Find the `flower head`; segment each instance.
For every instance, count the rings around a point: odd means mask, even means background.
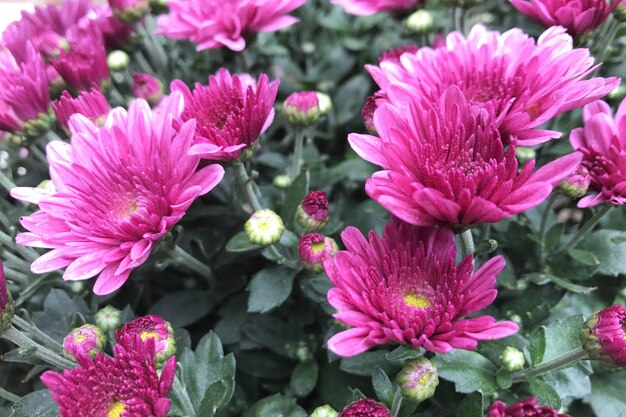
[[[4,269],[2,261],[0,261],[0,334],[5,330],[12,326],[11,322],[14,312],[14,303],[11,294],[8,290],[5,277]]]
[[[598,359],[617,366],[626,367],[626,308],[618,304],[605,308],[605,309],[590,316],[584,325],[581,337],[583,343],[583,347],[592,359]]]
[[[486,110],[474,111],[468,104],[461,90],[452,85],[431,108],[425,111],[413,102],[407,108],[384,104],[375,112],[374,123],[380,138],[368,135],[350,134],[349,140],[352,147],[362,158],[384,168],[366,182],[367,194],[404,221],[420,226],[439,225],[459,225],[468,226],[496,222],[536,206],[549,196],[553,188],[580,164],[581,155],[574,153],[551,162],[533,173],[535,162],[530,160],[519,172],[515,152],[515,145],[510,145],[506,151],[492,117]]]
[[[133,76],[133,92],[136,97],[145,99],[150,105],[155,105],[160,101],[163,96],[163,85],[160,80],[149,74],[141,73],[135,73]]]
[[[516,333],[519,327],[511,321],[498,322],[492,317],[487,315],[463,318],[490,305],[498,293],[494,288],[496,277],[506,264],[501,256],[493,257],[473,273],[473,256],[467,256],[459,265],[455,265],[456,250],[453,233],[448,229],[417,227],[395,220],[385,227],[382,238],[370,231],[369,241],[354,227],[347,228],[341,235],[347,250],[339,251],[334,258],[325,258],[324,268],[334,286],[328,293],[328,302],[339,311],[333,317],[352,327],[335,335],[328,342],[329,349],[341,356],[353,356],[379,345],[393,342],[417,348],[422,347],[432,352],[443,353],[455,349],[475,349],[479,341],[503,338]]]
[[[325,190],[310,191],[297,208],[296,218],[298,223],[305,231],[309,232],[321,230],[326,225],[329,220],[328,209],[328,203]]]
[[[122,321],[122,311],[110,305],[107,305],[96,313],[94,317],[95,321],[97,325],[102,331],[107,332],[112,331],[116,329],[121,325]]]
[[[176,348],[173,329],[170,323],[158,316],[154,315],[146,315],[138,318],[124,325],[115,333],[116,339],[119,343],[127,349],[129,349],[128,342],[134,343],[137,335],[144,344],[150,339],[154,342],[155,364],[159,367],[176,352]]]
[[[269,82],[267,75],[263,74],[257,82],[246,74],[233,76],[225,69],[220,69],[216,75],[209,77],[208,85],[196,84],[193,92],[181,81],[175,80],[171,86],[171,90],[181,92],[184,97],[184,110],[180,116],[183,122],[193,119],[197,122],[196,136],[190,153],[211,160],[233,160],[239,157],[245,148],[249,148],[272,123],[274,116],[274,105],[278,87],[278,81]]]
[[[94,325],[90,324],[86,324],[70,331],[63,340],[63,351],[64,355],[72,359],[74,359],[81,355],[86,355],[95,358],[97,353],[102,352],[106,342],[106,336],[101,329]]]
[[[487,417],[572,417],[565,414],[559,414],[557,410],[549,407],[543,407],[538,404],[536,397],[531,397],[529,399],[519,402],[507,407],[505,403],[501,401],[494,402],[489,409]]]
[[[500,356],[500,360],[502,364],[507,371],[512,372],[520,371],[524,367],[525,361],[524,353],[518,349],[512,346],[507,346],[502,352]]]
[[[583,154],[582,165],[588,170],[591,177],[591,190],[598,192],[582,199],[578,202],[578,206],[583,208],[605,203],[623,205],[626,201],[626,100],[623,100],[614,118],[611,109],[604,101],[598,101],[584,107],[583,114],[584,127],[575,129],[570,133],[570,142],[575,149]]]
[[[425,0],[331,0],[332,3],[343,8],[348,13],[361,16],[368,16],[383,12],[400,12],[410,10],[415,8],[417,4],[423,4]]]
[[[264,209],[254,212],[244,225],[244,229],[248,238],[251,243],[264,246],[279,242],[282,235],[285,230],[284,224],[280,216],[270,209]]]
[[[440,96],[452,85],[458,86],[471,106],[487,109],[492,115],[505,142],[514,141],[525,146],[536,144],[560,136],[560,132],[534,129],[561,113],[583,106],[609,93],[620,83],[618,78],[596,78],[584,80],[594,69],[594,60],[587,49],[573,49],[572,39],[563,28],[555,27],[546,30],[539,38],[537,42],[519,29],[513,29],[503,33],[487,30],[483,25],[475,25],[466,38],[457,31],[448,35],[445,46],[435,48],[423,47],[413,53],[409,52],[403,53],[398,62],[388,61],[367,68],[390,101],[397,103],[419,102],[422,108],[428,108],[430,103],[438,101]]]
[[[559,26],[565,27],[572,36],[577,37],[600,27],[615,8],[619,4],[621,0],[582,0],[578,1],[564,0],[510,0],[511,4],[522,13],[546,27]]]
[[[178,130],[172,127],[172,119],[181,114],[183,103],[181,94],[172,93],[160,112],[153,112],[144,100],[137,99],[131,103],[128,111],[121,108],[113,109],[99,128],[82,115],[75,115],[70,119],[71,144],[55,141],[48,144],[47,155],[50,166],[50,176],[57,192],[34,188],[16,187],[11,192],[12,197],[39,205],[39,211],[21,219],[21,223],[30,232],[18,234],[17,244],[53,249],[33,262],[30,269],[37,274],[65,268],[64,280],[82,280],[98,276],[93,289],[96,294],[108,294],[118,289],[128,278],[132,270],[146,261],[152,249],[183,216],[195,199],[211,190],[222,179],[224,171],[221,166],[213,164],[198,170],[199,158],[187,154],[195,131],[195,121],[183,123]]]
[[[439,383],[438,372],[437,368],[425,356],[406,362],[401,370],[396,376],[396,381],[401,388],[404,396],[418,403],[422,402],[427,399],[433,396]]]
[[[392,417],[390,411],[382,404],[368,398],[365,398],[354,402],[345,408],[339,415],[339,417]]]
[[[64,417],[97,417],[101,416],[116,417],[124,415],[166,417],[170,407],[169,395],[175,374],[176,362],[174,357],[170,358],[158,375],[152,359],[154,345],[137,343],[129,349],[118,344],[114,348],[114,358],[99,353],[94,360],[85,355],[78,355],[79,366],[71,370],[66,370],[61,373],[47,371],[41,377],[41,381],[50,389],[52,397],[59,406],[59,414]]]
[[[97,125],[102,125],[106,116],[110,110],[109,103],[96,84],[89,90],[82,90],[79,95],[75,99],[66,89],[62,94],[60,98],[52,103],[52,107],[59,123],[65,129],[69,129],[69,118],[75,114],[81,114]]]
[[[321,272],[323,269],[323,264],[324,258],[328,256],[332,257],[337,253],[339,249],[334,239],[317,233],[309,233],[301,237],[299,241],[298,253],[301,260],[306,268],[315,272]]]
[[[561,182],[558,187],[558,190],[568,197],[575,198],[579,198],[585,195],[589,187],[591,180],[589,172],[582,164],[568,177]]]
[[[283,105],[283,113],[289,122],[294,125],[303,125],[305,126],[313,124],[321,115],[318,96],[315,91],[305,91],[303,92],[294,92],[288,96]]]
[[[273,32],[292,25],[299,20],[287,14],[304,4],[307,0],[225,0],[168,0],[169,13],[158,17],[159,32],[173,39],[186,39],[195,43],[197,50],[226,47],[234,51],[242,51],[246,46],[245,36],[258,32]]]

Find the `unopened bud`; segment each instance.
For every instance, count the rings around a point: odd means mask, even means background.
[[[434,19],[431,13],[424,9],[420,9],[409,16],[406,22],[406,25],[408,29],[415,33],[420,34],[428,33],[433,27],[434,23]]]
[[[558,190],[565,195],[571,198],[579,198],[585,195],[591,182],[591,177],[588,170],[583,166],[581,165],[568,177],[561,182],[558,186]]]
[[[622,0],[618,0],[619,2],[614,11],[614,15],[616,20],[620,22],[626,22],[626,1]]]
[[[623,305],[617,304],[604,309],[590,316],[584,325],[581,334],[582,347],[591,359],[597,359],[609,364],[626,368],[626,309]]]
[[[160,80],[150,74],[140,73],[135,73],[133,76],[133,92],[136,97],[145,99],[152,107],[159,102],[163,96],[163,85]]]
[[[277,175],[273,180],[273,185],[277,188],[282,189],[286,189],[292,184],[292,180],[290,176],[288,175]]]
[[[107,64],[110,70],[114,72],[124,71],[128,66],[130,62],[130,58],[127,53],[121,50],[115,50],[110,52],[107,58]]]
[[[329,113],[332,108],[332,101],[329,95],[326,94],[321,92],[317,92],[318,102],[319,107],[321,115],[325,115]]]
[[[108,0],[110,6],[115,16],[121,21],[125,23],[133,23],[142,19],[150,10],[150,8],[148,0]]]
[[[121,329],[117,330],[115,334],[117,341],[125,347],[130,349],[138,336],[143,343],[150,339],[154,341],[155,353],[154,359],[156,367],[161,367],[176,351],[176,347],[173,328],[170,323],[158,316],[154,315],[146,315],[138,318],[124,325]]]
[[[321,272],[323,269],[323,262],[326,256],[333,256],[337,253],[339,249],[334,239],[317,233],[311,233],[302,236],[299,241],[298,252],[301,260],[306,268],[314,272]]]
[[[95,315],[95,320],[96,324],[102,331],[107,332],[115,330],[122,324],[122,312],[116,308],[110,305],[108,305],[98,311]]]
[[[302,92],[294,92],[288,96],[283,105],[283,113],[289,122],[294,125],[303,126],[307,126],[312,124],[319,119],[321,113],[319,105],[319,101],[317,93],[313,91],[306,91]]]
[[[285,229],[282,219],[273,211],[269,209],[263,209],[255,212],[244,225],[244,229],[248,238],[251,243],[263,246],[270,245],[278,242],[280,239]]]
[[[517,147],[515,150],[515,154],[519,164],[521,166],[525,165],[528,162],[535,159],[536,157],[536,152],[533,148],[527,147]]]
[[[328,203],[325,191],[312,191],[305,197],[297,209],[296,218],[299,225],[307,232],[319,231],[326,225],[329,220],[328,209]]]
[[[80,355],[86,355],[94,358],[98,353],[103,351],[106,341],[106,335],[97,326],[90,324],[86,324],[82,326],[74,329],[63,339],[63,352],[66,357],[73,359]]]
[[[507,371],[511,372],[515,372],[523,369],[525,362],[524,354],[516,348],[511,346],[507,346],[502,352],[500,357],[500,361]]]
[[[323,406],[317,407],[310,415],[309,417],[336,417],[340,414],[329,405],[325,405]]]
[[[419,403],[433,396],[438,385],[439,381],[437,368],[425,357],[421,357],[413,360],[407,361],[401,371],[396,375],[396,381],[399,385],[404,396],[414,401]]]

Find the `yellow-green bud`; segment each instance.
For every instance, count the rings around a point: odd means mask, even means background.
[[[116,308],[110,305],[108,305],[98,311],[95,315],[95,320],[98,327],[105,332],[113,331],[119,327],[122,323],[122,312]]]
[[[321,115],[325,115],[329,113],[332,108],[332,101],[329,95],[326,94],[321,92],[317,92],[318,103],[319,109]]]
[[[317,407],[310,415],[309,417],[336,417],[340,414],[330,406],[329,405],[325,405],[323,406]]]
[[[124,71],[128,66],[130,62],[130,58],[127,53],[121,50],[115,50],[108,54],[107,60],[107,64],[110,70],[114,72]]]
[[[421,357],[413,360],[407,361],[401,371],[396,375],[396,381],[400,387],[404,396],[418,403],[419,403],[433,396],[438,385],[439,381],[437,368],[426,357]]]
[[[277,188],[282,189],[286,189],[292,184],[292,180],[290,176],[288,175],[277,175],[273,180],[273,185]]]
[[[285,229],[282,219],[273,211],[269,209],[263,209],[255,212],[244,225],[244,229],[250,242],[258,245],[265,246],[277,243],[280,239]]]
[[[434,23],[434,19],[431,13],[426,10],[422,9],[411,14],[407,19],[406,23],[406,27],[411,31],[415,33],[420,34],[428,33],[433,27]]]
[[[500,361],[507,371],[511,372],[515,372],[523,369],[525,362],[524,354],[516,348],[511,346],[507,346],[502,352],[500,357]]]
[[[536,152],[533,148],[527,147],[517,147],[515,151],[516,157],[520,166],[522,166],[528,162],[536,158]]]

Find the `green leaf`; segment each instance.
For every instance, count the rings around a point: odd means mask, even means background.
[[[265,313],[281,305],[289,296],[292,290],[294,279],[297,271],[286,267],[280,266],[275,268],[264,269],[254,275],[247,289],[251,293],[248,301],[248,312],[254,312]]]
[[[217,411],[227,405],[234,392],[235,382],[235,357],[231,354],[224,356],[220,340],[215,333],[210,332],[201,339],[194,352],[187,347],[180,357],[179,362],[182,368],[182,380],[196,411],[201,412],[203,417],[213,417]]]
[[[375,366],[378,366],[386,372],[391,372],[396,368],[387,362],[386,357],[387,352],[383,351],[369,351],[356,356],[348,357],[342,359],[340,365],[340,369],[349,373],[362,376],[371,376]]]
[[[496,380],[499,387],[503,389],[508,389],[511,387],[512,383],[512,378],[511,373],[507,370],[503,368],[502,368],[497,371],[496,376]]]
[[[184,327],[194,323],[209,313],[213,306],[213,302],[210,298],[209,293],[205,291],[191,290],[186,290],[167,294],[151,306],[148,313],[160,316],[171,323],[173,327]]]
[[[306,417],[307,413],[300,406],[296,404],[296,399],[277,394],[262,399],[256,403],[243,414],[242,417]]]
[[[243,326],[243,331],[245,335],[255,342],[266,347],[277,354],[287,358],[298,359],[302,357],[302,350],[306,349],[309,353],[306,343],[307,336],[301,329],[277,317],[268,315],[256,315],[248,319]]]
[[[530,391],[533,395],[537,397],[537,401],[544,406],[551,407],[557,410],[561,408],[561,400],[559,394],[555,390],[555,389],[545,382],[539,379],[534,378],[528,381],[529,385]]]
[[[604,275],[615,276],[622,274],[626,274],[626,262],[623,260],[626,259],[626,242],[616,243],[615,239],[625,237],[626,233],[616,230],[600,230],[590,234],[578,244],[578,249],[584,249],[594,254],[600,262],[597,272]]]
[[[414,349],[404,346],[400,346],[395,349],[386,355],[386,359],[391,362],[399,363],[401,365],[407,360],[419,358],[419,357],[423,356],[424,352],[423,348]]]
[[[598,287],[587,287],[580,285],[572,283],[554,275],[546,274],[552,282],[558,286],[567,290],[574,293],[583,294],[587,294],[595,291]]]
[[[580,347],[581,342],[579,337],[584,321],[582,315],[576,315],[567,318],[561,321],[555,321],[546,326],[545,333],[546,343],[546,347],[543,361],[548,361],[576,348]]]
[[[59,289],[52,289],[46,297],[44,301],[43,311],[39,312],[35,312],[32,316],[33,321],[42,331],[61,343],[71,329],[80,325],[84,324],[84,319],[89,313],[89,309],[83,299],[79,296],[71,297],[65,292]]]
[[[573,367],[548,373],[542,376],[545,382],[554,388],[558,393],[561,398],[570,397],[577,398],[581,398],[590,393],[591,391],[591,384],[589,376],[592,370],[585,368],[584,363],[577,364]]]
[[[309,176],[308,172],[303,172],[295,179],[286,191],[286,195],[283,204],[280,215],[287,230],[294,230],[296,213],[297,208],[307,194],[309,189]]]
[[[545,243],[545,248],[547,252],[554,247],[559,241],[565,228],[565,223],[556,223],[550,228],[546,234]]]
[[[389,408],[391,407],[393,402],[394,396],[394,388],[393,384],[386,373],[379,367],[375,366],[372,372],[372,385],[375,391],[377,398],[382,402]]]
[[[605,417],[622,417],[626,407],[626,380],[624,370],[602,373],[594,374],[590,376],[592,389],[590,394],[585,397],[583,401],[591,406],[596,416]]]
[[[44,389],[42,390],[35,391],[23,397],[18,401],[12,405],[10,417],[54,417],[58,416],[58,407],[50,395],[49,390]]]
[[[485,404],[483,394],[479,392],[474,392],[463,399],[460,404],[457,413],[457,417],[483,417],[483,412]]]
[[[226,251],[233,253],[244,252],[256,250],[260,249],[262,246],[254,244],[249,240],[245,231],[241,231],[233,236],[226,245]]]
[[[297,364],[291,376],[290,383],[290,388],[297,397],[305,397],[311,393],[317,384],[319,370],[319,366],[315,360],[308,360]]]
[[[531,362],[535,365],[541,363],[543,359],[546,347],[546,343],[545,326],[540,326],[531,333],[529,337],[530,343],[528,350],[530,354]]]
[[[585,265],[591,266],[595,266],[601,263],[599,259],[591,251],[573,248],[567,250],[568,255],[573,259]]]
[[[491,395],[497,391],[496,374],[497,370],[493,363],[479,353],[470,351],[458,350],[453,351],[442,355],[435,356],[432,361],[438,369],[440,377],[455,383],[456,391],[462,393],[471,393],[476,391],[480,391],[486,395]]]

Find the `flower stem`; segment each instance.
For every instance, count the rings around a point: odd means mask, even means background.
[[[40,342],[57,351],[57,353],[62,351],[63,347],[60,343],[55,340],[39,329],[39,328],[18,316],[14,315],[12,318],[12,323],[23,331],[27,332]]]
[[[173,383],[172,389],[174,394],[182,408],[183,409],[184,417],[192,417],[196,416],[196,412],[188,393],[186,389],[181,382],[177,375],[175,377]]]
[[[463,256],[465,257],[466,256],[471,255],[475,252],[475,247],[474,243],[471,229],[466,230],[460,234],[460,236],[462,243]]]
[[[10,192],[11,189],[15,188],[15,185],[12,180],[5,175],[1,170],[0,172],[0,184],[6,191]]]
[[[10,327],[2,333],[2,337],[23,349],[30,349],[35,348],[34,352],[35,356],[43,361],[60,369],[74,368],[77,365],[75,363],[40,345],[15,328],[16,327]]]
[[[303,160],[304,129],[298,125],[295,129],[295,136],[294,151],[292,167],[291,177],[296,178],[300,173],[301,168]]]
[[[21,399],[21,397],[6,390],[0,387],[0,398],[2,398],[13,403],[15,403]]]
[[[214,287],[216,284],[216,278],[211,268],[184,250],[180,246],[176,245],[173,249],[172,254],[180,263],[182,265],[195,272],[201,276],[207,279],[210,287]]]
[[[597,224],[610,210],[613,206],[608,204],[607,205],[601,206],[591,219],[590,219],[581,227],[580,227],[575,236],[562,247],[556,251],[553,255],[559,254],[573,247],[589,233]]]
[[[14,241],[12,237],[4,233],[5,232],[0,231],[0,245],[6,245],[7,248],[11,249],[20,254],[27,260],[31,262],[38,258],[39,254],[33,249],[25,246],[17,245]]]
[[[551,371],[567,367],[577,362],[588,358],[588,354],[581,346],[558,357],[546,362],[524,370],[512,373],[511,376],[513,382],[522,382],[534,377],[547,373]]]
[[[602,44],[600,48],[596,58],[596,62],[600,63],[604,63],[604,59],[606,58],[606,53],[609,47],[615,38],[618,32],[620,25],[620,23],[613,17],[609,23],[608,22],[608,27],[601,39]],[[601,67],[598,67],[594,72],[591,77],[597,76],[599,72]]]
[[[234,172],[237,180],[241,187],[249,203],[252,208],[252,212],[257,211],[263,209],[254,189],[253,180],[249,176],[242,162],[235,163],[235,168]]]
[[[539,255],[541,269],[545,263],[545,244],[547,220],[558,197],[558,193],[553,193],[549,199],[545,208],[543,212],[540,224],[539,232],[540,246],[540,257]]]

